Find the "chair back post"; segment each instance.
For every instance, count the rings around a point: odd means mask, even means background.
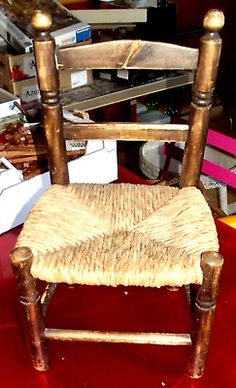
[[[36,36],[34,40],[34,50],[37,72],[38,82],[41,95],[42,119],[48,152],[48,158],[51,181],[51,183],[64,184],[69,183],[69,176],[67,162],[67,157],[64,137],[63,134],[63,119],[62,110],[59,97],[59,82],[58,73],[55,56],[55,43],[49,31],[52,24],[52,20],[50,15],[44,12],[36,11],[32,19],[32,25],[36,32]]]
[[[190,126],[189,134],[185,149],[183,161],[182,172],[180,182],[180,187],[191,186],[198,186],[204,152],[205,144],[213,93],[215,88],[216,77],[219,64],[222,42],[219,33],[224,24],[224,16],[221,11],[212,9],[208,12],[204,19],[204,27],[206,31],[200,42],[200,50],[199,59],[193,86],[193,94],[190,111],[189,128]]]

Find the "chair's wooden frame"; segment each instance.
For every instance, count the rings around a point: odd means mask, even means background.
[[[69,182],[64,136],[75,139],[106,138],[129,140],[150,140],[177,141],[186,139],[186,127],[168,127],[168,132],[161,126],[153,124],[144,125],[135,123],[117,124],[112,123],[100,124],[69,124],[63,125],[62,112],[59,95],[59,85],[56,61],[56,53],[58,66],[64,65],[79,68],[88,68],[86,64],[90,63],[89,68],[152,68],[151,63],[155,61],[155,68],[169,67],[196,70],[187,143],[183,161],[181,187],[197,185],[200,173],[212,96],[214,89],[221,48],[221,40],[219,32],[225,22],[221,11],[213,10],[206,15],[204,22],[206,32],[201,41],[200,54],[198,62],[198,50],[151,42],[143,42],[119,41],[80,47],[55,49],[55,44],[49,33],[51,22],[50,15],[38,11],[34,16],[32,23],[37,32],[34,47],[38,79],[41,95],[44,128],[47,145],[51,179],[52,183],[65,184]],[[49,284],[42,298],[36,288],[36,281],[29,272],[33,258],[30,249],[19,247],[10,254],[19,289],[20,301],[24,315],[26,328],[34,367],[39,370],[48,370],[46,339],[89,341],[101,341],[162,344],[171,345],[193,345],[188,370],[189,377],[198,378],[203,373],[219,286],[219,280],[223,259],[218,252],[203,252],[201,263],[203,274],[203,283],[199,288],[194,309],[192,334],[150,333],[114,333],[44,328],[44,318],[48,304],[55,288],[55,284]]]

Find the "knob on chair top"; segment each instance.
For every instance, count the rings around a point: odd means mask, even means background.
[[[38,10],[36,10],[32,18],[32,25],[35,29],[43,31],[48,30],[51,28],[52,24],[52,18],[50,14],[44,11]]]
[[[208,11],[204,18],[204,23],[203,21],[204,28],[211,31],[216,32],[222,29],[224,25],[224,16],[223,12],[220,11],[215,9],[212,9]]]

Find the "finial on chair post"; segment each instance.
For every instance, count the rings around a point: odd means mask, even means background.
[[[52,18],[50,14],[46,12],[40,10],[36,10],[34,14],[33,15],[31,22],[34,29],[40,31],[49,31],[52,25]]]
[[[212,9],[208,11],[204,18],[203,25],[206,30],[214,32],[218,32],[223,28],[225,19],[222,11],[216,9]]]

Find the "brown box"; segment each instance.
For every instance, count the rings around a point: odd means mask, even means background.
[[[40,95],[38,87],[37,78],[33,77],[27,78],[22,80],[6,82],[1,86],[1,78],[0,81],[0,87],[1,87],[10,92],[21,99],[21,102],[24,103],[34,101],[40,98]],[[93,79],[91,70],[62,70],[59,72],[60,80],[60,86],[62,91],[68,90],[82,86],[91,84]]]
[[[9,47],[2,45],[0,52],[0,87],[19,97],[22,102],[28,102],[36,100],[40,98],[37,82],[36,73],[34,54],[32,53],[19,54],[15,55],[7,51]],[[91,84],[93,79],[91,70],[62,70],[59,72],[60,78],[61,90],[63,91]],[[86,40],[86,41],[78,43],[78,45],[84,45],[91,44],[91,39]]]
[[[13,81],[17,81],[28,78],[36,76],[35,62],[33,53],[24,54],[18,55],[14,55],[4,52],[0,52],[0,85],[6,84],[6,86]]]
[[[19,54],[16,55],[10,52],[7,45],[2,45],[0,52],[0,85],[7,84],[13,81],[18,81],[24,79],[30,78],[36,76],[36,72],[34,55],[33,53]],[[87,40],[76,44],[78,45],[84,45],[91,44],[91,39]]]

